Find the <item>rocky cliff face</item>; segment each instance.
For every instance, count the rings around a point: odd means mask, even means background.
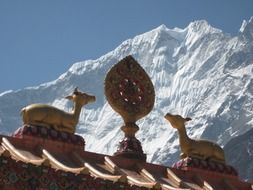
[[[253,129],[250,130],[244,134],[234,138],[227,143],[224,148],[225,152],[226,152],[227,160],[229,164],[234,166],[238,171],[242,179],[246,179],[250,181],[253,181]]]
[[[178,134],[163,117],[168,112],[190,117],[194,119],[186,126],[190,137],[210,139],[224,145],[233,138],[246,132],[252,128],[253,124],[253,34],[253,18],[244,22],[237,36],[232,37],[213,27],[203,20],[193,22],[183,29],[176,28],[170,29],[163,25],[151,31],[125,41],[114,50],[96,60],[89,60],[74,64],[69,70],[54,81],[35,87],[31,87],[17,91],[10,91],[0,94],[0,129],[2,133],[10,133],[23,124],[19,113],[22,107],[32,103],[48,103],[70,112],[72,104],[62,98],[69,94],[77,86],[83,91],[96,95],[97,99],[96,103],[89,105],[82,110],[77,132],[85,138],[87,150],[101,153],[112,154],[116,151],[117,145],[123,134],[120,130],[122,120],[111,108],[105,99],[103,87],[105,75],[111,67],[121,59],[130,54],[137,60],[150,76],[155,88],[156,96],[154,109],[149,115],[138,122],[140,129],[136,136],[142,143],[144,151],[147,155],[148,161],[168,165],[178,160],[179,155]]]

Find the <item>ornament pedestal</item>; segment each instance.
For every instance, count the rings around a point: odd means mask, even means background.
[[[108,101],[114,111],[120,114],[124,121],[124,125],[120,128],[125,134],[124,138],[119,144],[118,149],[114,155],[128,158],[137,159],[142,161],[146,161],[146,154],[143,153],[142,147],[140,141],[134,136],[139,129],[135,122],[146,116],[152,109],[154,105],[155,96],[154,87],[149,77],[142,67],[138,63],[132,56],[127,56],[116,64],[110,70],[107,74],[105,81],[105,94]]]
[[[142,149],[141,142],[135,137],[135,133],[139,130],[139,128],[136,124],[133,123],[129,124],[128,124],[121,127],[121,129],[125,134],[124,140],[120,141],[117,151],[114,155],[115,156],[121,156],[132,159],[137,159],[142,161],[146,161],[146,154],[144,154]]]

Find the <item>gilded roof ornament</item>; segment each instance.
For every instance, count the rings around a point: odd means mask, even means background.
[[[105,94],[109,103],[113,109],[121,115],[125,123],[134,123],[149,113],[152,109],[154,104],[155,96],[154,88],[152,83],[149,77],[145,71],[132,56],[127,56],[116,64],[111,69],[108,73],[105,79]]]
[[[225,159],[224,150],[217,144],[213,142],[207,140],[201,139],[193,139],[189,138],[186,132],[185,123],[191,120],[191,118],[183,118],[183,117],[179,115],[175,115],[168,113],[165,115],[165,119],[166,119],[170,122],[172,127],[178,129],[180,148],[181,146],[181,159],[183,159],[188,157],[199,158],[197,159],[212,161],[220,163],[225,164]]]
[[[136,121],[142,118],[148,114],[152,109],[154,105],[155,93],[153,85],[149,77],[145,71],[132,56],[128,56],[123,59],[113,66],[107,74],[105,80],[105,94],[108,101],[111,106],[116,112],[120,114],[124,121],[124,124],[121,128],[125,134],[125,138],[121,142],[118,150],[116,154],[120,154],[122,153],[129,156],[130,155],[134,157],[143,157],[140,159],[146,159],[143,153],[140,142],[135,138],[135,134],[140,128],[136,125]]]
[[[24,125],[31,125],[49,128],[52,128],[58,131],[61,131],[71,133],[75,133],[75,129],[77,124],[78,124],[80,112],[81,112],[82,106],[95,101],[95,96],[89,95],[80,91],[79,92],[77,88],[75,88],[72,94],[68,96],[65,97],[66,99],[71,100],[74,102],[74,106],[72,112],[69,113],[52,106],[44,104],[32,104],[25,107],[21,110],[21,113]]]

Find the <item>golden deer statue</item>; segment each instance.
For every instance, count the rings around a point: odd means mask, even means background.
[[[177,129],[179,134],[179,141],[181,149],[182,152],[180,156],[182,159],[188,157],[188,156],[198,158],[204,160],[209,160],[218,162],[223,163],[225,163],[225,160],[224,151],[220,146],[215,143],[205,140],[199,139],[201,140],[197,140],[189,138],[186,132],[185,125],[186,122],[191,120],[191,118],[183,118],[182,116],[178,115],[173,115],[169,113],[168,112],[165,116],[165,120],[166,118],[170,123],[172,127]]]
[[[76,87],[73,93],[73,94],[66,97],[65,98],[73,101],[74,103],[73,111],[70,113],[64,111],[52,106],[43,104],[32,104],[27,106],[23,108],[21,112],[23,119],[23,123],[33,125],[46,127],[50,128],[54,128],[55,130],[73,133],[75,132],[75,128],[78,123],[81,110],[82,106],[95,101],[95,97],[79,91]]]

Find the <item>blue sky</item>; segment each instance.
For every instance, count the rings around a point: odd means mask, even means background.
[[[15,90],[30,86],[33,86],[56,79],[61,74],[65,72],[73,63],[89,59],[96,59],[117,47],[123,41],[150,30],[164,24],[169,28],[179,27],[184,28],[192,21],[196,20],[205,19],[213,26],[233,35],[236,35],[244,18],[247,20],[253,15],[253,0],[128,0],[126,1],[120,0],[32,0],[0,0],[0,92],[11,89]]]

